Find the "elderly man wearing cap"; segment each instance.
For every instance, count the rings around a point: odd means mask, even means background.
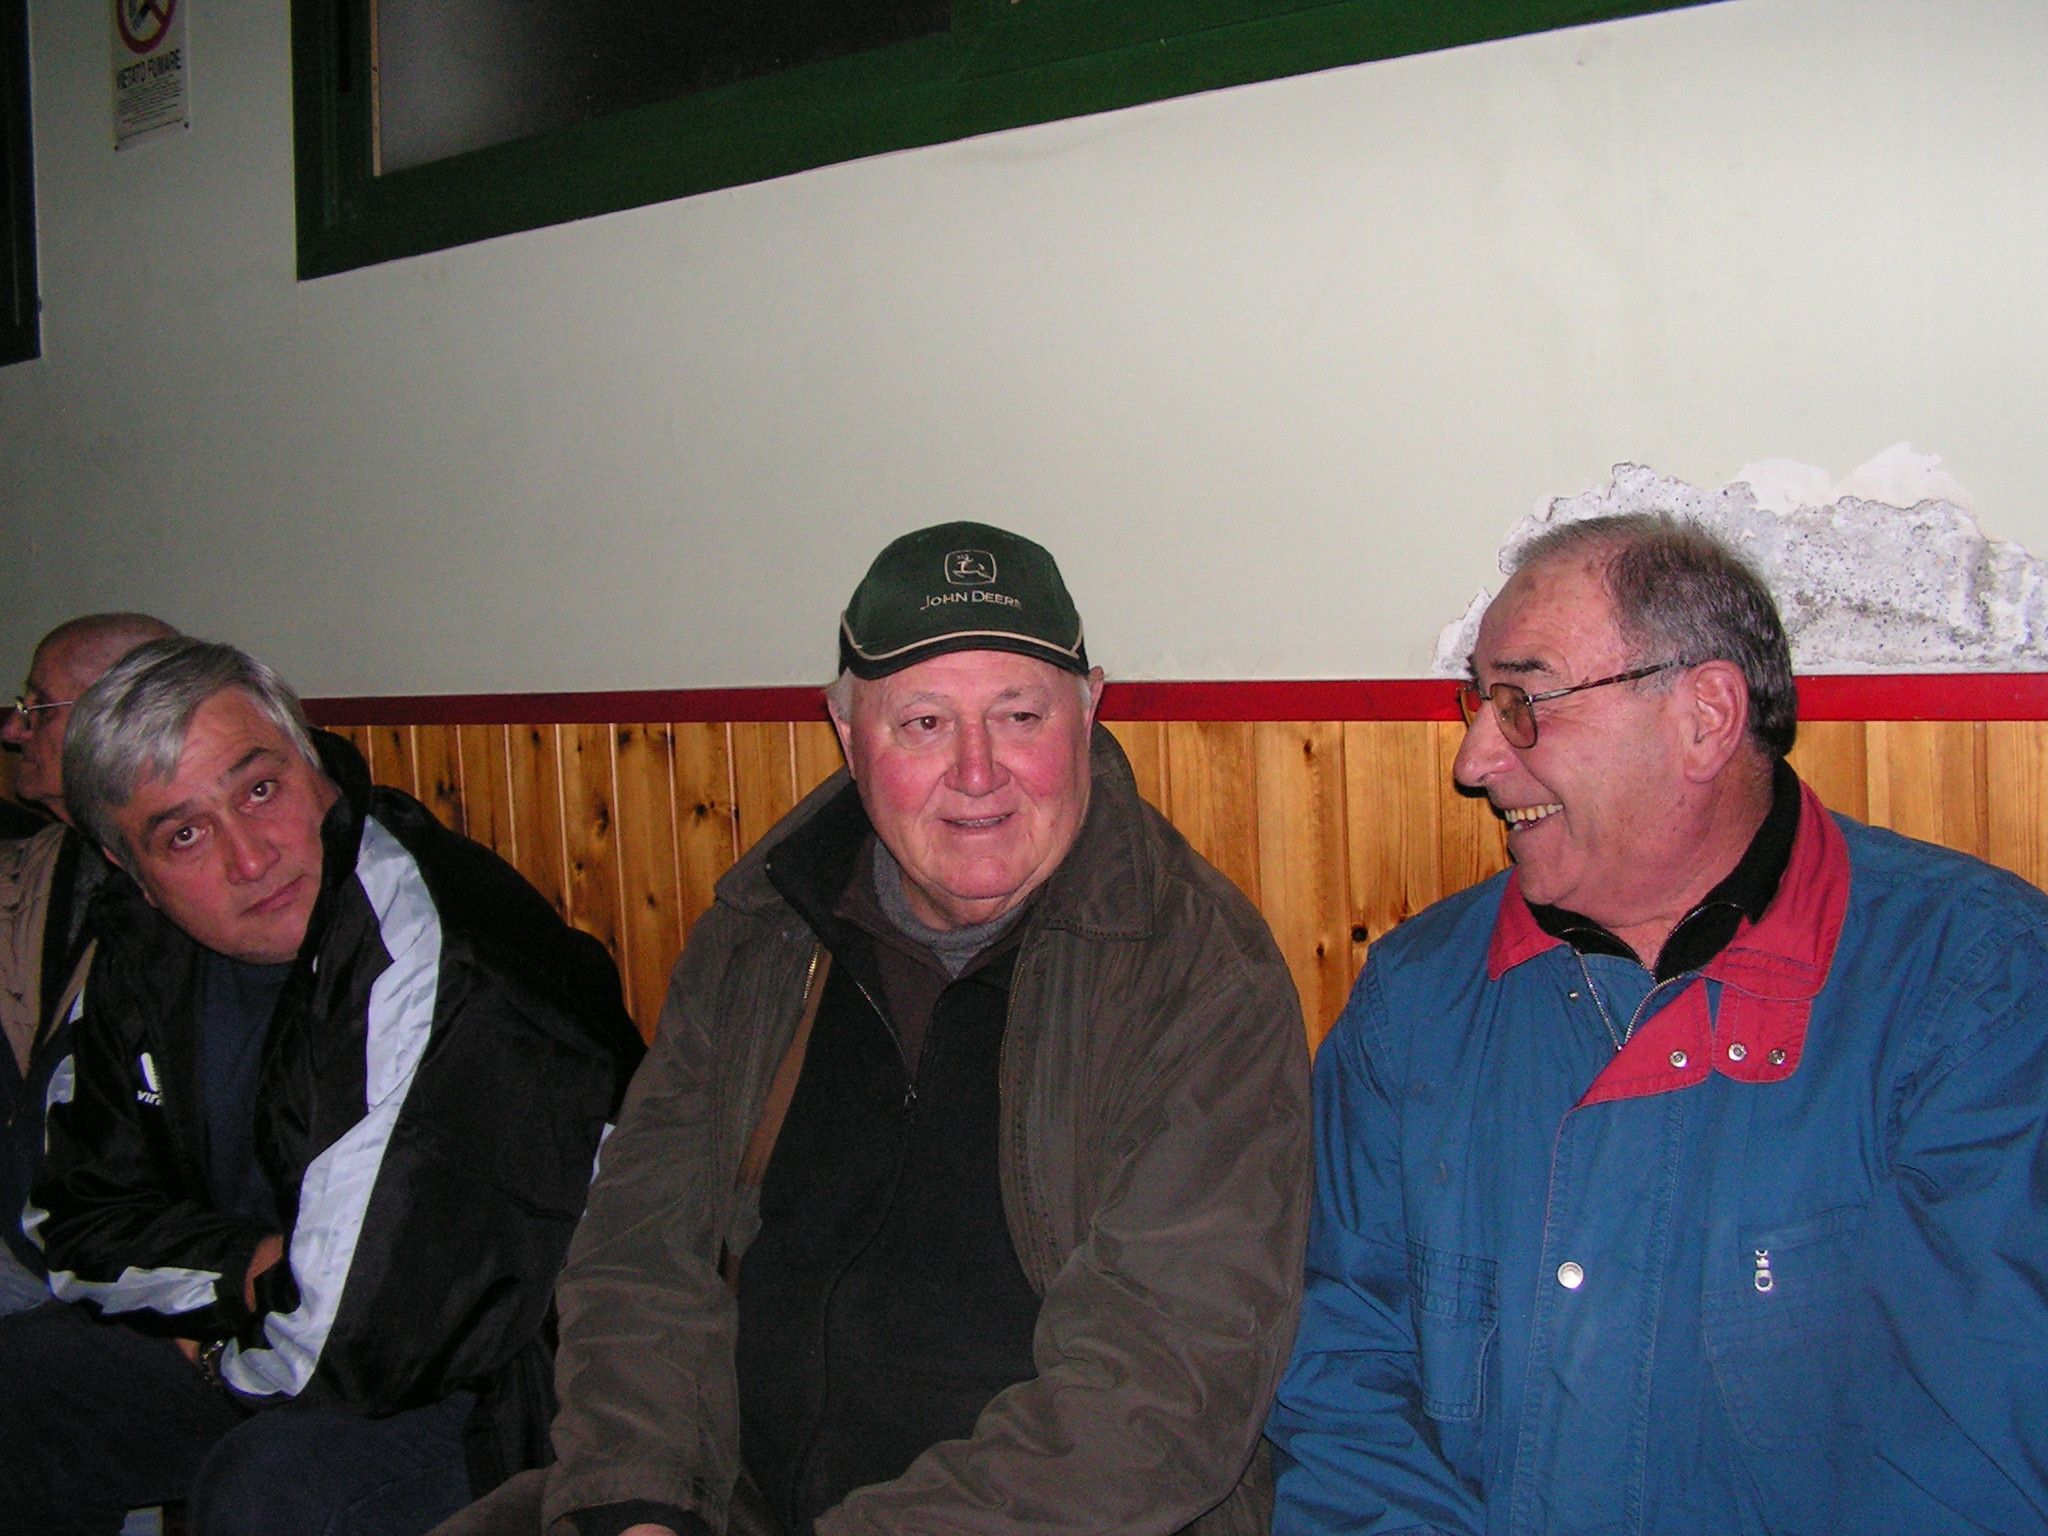
[[[1126,759],[1093,718],[1102,685],[1056,565],[1039,545],[991,526],[955,522],[903,537],[883,551],[857,589],[840,628],[842,675],[827,694],[848,767],[805,800],[723,879],[676,972],[655,1044],[610,1143],[560,1291],[558,1462],[541,1488],[510,1489],[444,1530],[716,1533],[1264,1530],[1270,1495],[1254,1447],[1296,1317],[1308,1163],[1305,1050],[1297,997],[1267,929],[1247,902],[1138,797]]]

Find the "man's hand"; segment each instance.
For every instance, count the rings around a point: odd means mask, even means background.
[[[255,1287],[258,1277],[281,1261],[285,1252],[282,1235],[272,1234],[261,1239],[252,1253],[244,1284],[245,1306],[252,1312],[256,1309]]]
[[[179,1337],[172,1340],[184,1357],[196,1368],[199,1368],[202,1346],[198,1340],[183,1337]]]

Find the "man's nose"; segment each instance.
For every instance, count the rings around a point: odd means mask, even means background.
[[[954,788],[969,795],[983,795],[998,787],[999,775],[990,734],[985,724],[977,722],[964,725],[957,735],[952,775]]]
[[[20,746],[26,743],[30,733],[23,716],[19,710],[10,705],[5,712],[4,722],[0,722],[0,741],[12,746]]]
[[[1483,790],[1488,779],[1511,765],[1514,760],[1514,751],[1502,732],[1498,713],[1490,701],[1483,701],[1474,712],[1454,760],[1453,777],[1458,784],[1472,790]]]
[[[277,860],[277,851],[271,840],[257,827],[244,823],[238,818],[231,816],[224,819],[220,836],[223,856],[231,879],[244,883],[261,878]]]

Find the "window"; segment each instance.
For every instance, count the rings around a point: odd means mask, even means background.
[[[1285,75],[1693,4],[1707,0],[822,0],[712,0],[685,8],[643,0],[293,0],[299,271],[303,278],[880,153]]]
[[[40,355],[36,273],[26,0],[0,0],[0,91],[0,235],[5,237],[0,253],[0,363],[22,362]]]

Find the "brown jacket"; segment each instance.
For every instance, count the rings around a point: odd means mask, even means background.
[[[52,884],[68,828],[56,823],[24,839],[0,841],[0,1028],[22,1077],[28,1075],[32,1049],[54,1022],[42,1010],[45,931],[52,895]],[[90,961],[89,952],[79,963],[51,1012],[60,1018],[74,1000]]]
[[[42,1152],[44,1136],[43,1102],[50,1076],[69,1049],[68,1016],[80,994],[93,957],[93,945],[87,944],[64,977],[44,975],[47,962],[66,953],[65,935],[50,935],[51,919],[67,928],[75,859],[101,859],[90,843],[61,825],[53,825],[19,840],[0,840],[0,1034],[7,1058],[0,1061],[0,1236],[17,1264],[40,1276],[44,1271],[40,1253],[22,1233],[21,1217]]]
[[[1091,805],[1078,841],[1034,905],[1016,964],[1002,1066],[1001,1174],[1008,1225],[1029,1282],[1044,1297],[1032,1347],[1039,1374],[994,1398],[970,1439],[933,1445],[898,1479],[858,1490],[819,1520],[819,1533],[1139,1533],[1264,1531],[1271,1493],[1254,1448],[1296,1324],[1310,1169],[1306,1049],[1297,995],[1264,921],[1137,793],[1122,750],[1096,730]],[[739,1473],[734,1304],[716,1264],[741,1215],[735,1174],[797,1021],[817,946],[813,934],[766,881],[764,851],[847,783],[842,773],[820,788],[722,879],[675,972],[654,1045],[611,1138],[560,1289],[558,1463],[548,1475],[545,1518],[633,1499],[679,1506],[724,1532]]]

